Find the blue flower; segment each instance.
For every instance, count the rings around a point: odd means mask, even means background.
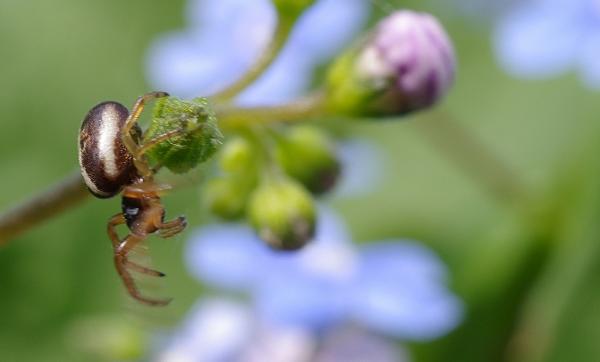
[[[445,286],[447,272],[438,258],[428,249],[413,241],[391,240],[367,244],[358,249],[351,243],[344,225],[333,213],[321,210],[316,239],[298,253],[273,252],[244,225],[214,225],[197,231],[190,240],[186,252],[187,264],[192,273],[203,282],[217,288],[246,293],[250,296],[261,318],[280,324],[322,331],[343,323],[353,322],[373,331],[408,340],[428,340],[441,336],[455,327],[461,320],[462,304]]]
[[[391,341],[356,327],[340,326],[328,332],[323,336],[319,336],[307,329],[273,324],[258,318],[250,306],[227,299],[209,299],[197,303],[191,310],[181,326],[159,346],[153,353],[153,361],[164,362],[254,362],[262,361],[275,362],[346,362],[357,361],[400,362],[408,361],[406,353]]]
[[[573,69],[577,69],[585,84],[593,88],[600,88],[600,22],[600,2],[593,0],[531,0],[521,3],[500,20],[494,35],[495,49],[501,64],[509,73],[526,78],[542,78],[554,76]]]
[[[273,7],[268,0],[190,0],[186,11],[188,26],[184,31],[167,34],[155,41],[148,54],[147,66],[150,83],[155,89],[162,89],[183,98],[212,94],[240,77],[254,62],[267,44],[275,27],[276,17]],[[245,104],[274,104],[288,101],[296,97],[310,87],[313,68],[328,60],[342,50],[363,26],[368,16],[369,4],[368,0],[320,0],[301,17],[286,46],[274,63],[258,81],[240,95],[239,102]]]

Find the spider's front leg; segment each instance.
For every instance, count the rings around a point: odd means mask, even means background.
[[[187,225],[187,221],[184,216],[180,216],[173,220],[166,222],[162,222],[156,226],[159,231],[159,235],[164,238],[168,238],[180,233],[184,230]]]
[[[153,174],[152,170],[142,156],[139,150],[140,147],[132,134],[132,130],[140,116],[146,103],[151,100],[154,99],[168,96],[169,94],[165,92],[150,92],[138,98],[134,105],[121,130],[122,141],[130,153],[133,157],[134,164],[142,177],[150,179]]]

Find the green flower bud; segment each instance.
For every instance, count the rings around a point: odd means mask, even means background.
[[[279,14],[283,18],[292,19],[297,17],[307,8],[313,4],[316,0],[273,0],[273,4]]]
[[[247,211],[249,220],[259,236],[271,247],[275,249],[288,251],[300,249],[314,236],[315,228],[315,208],[311,196],[302,186],[291,180],[283,178],[267,180],[254,191],[250,198]]]
[[[222,177],[209,180],[203,190],[204,200],[211,212],[220,217],[227,220],[235,220],[241,218],[244,214],[249,197],[252,190],[253,186],[234,177]]]
[[[277,150],[277,159],[286,173],[302,183],[308,190],[315,194],[320,194],[330,190],[335,184],[338,178],[340,171],[340,164],[336,157],[332,144],[325,134],[315,127],[309,126],[298,126],[291,129],[289,133],[283,138],[279,142]]]
[[[181,131],[180,135],[175,135],[149,149],[147,155],[152,162],[163,166],[175,173],[184,173],[210,158],[222,143],[223,136],[217,126],[216,116],[210,107],[206,98],[198,98],[188,101],[172,97],[166,97],[158,100],[154,109],[153,117],[149,128],[145,134],[144,141],[148,141],[172,131]]]
[[[442,26],[434,17],[428,14],[409,11],[396,11],[381,21],[367,39],[341,56],[332,66],[329,71],[326,92],[327,105],[330,113],[371,117],[400,115],[430,107],[444,97],[453,82],[455,73],[455,57],[452,43]]]
[[[219,162],[220,167],[224,172],[234,174],[242,174],[246,176],[250,173],[256,173],[257,163],[256,151],[251,143],[245,138],[241,137],[237,137],[227,141],[221,151]]]

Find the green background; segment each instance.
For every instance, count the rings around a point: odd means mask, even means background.
[[[417,361],[597,361],[600,354],[600,226],[600,169],[597,156],[600,137],[597,94],[583,88],[573,74],[549,81],[521,81],[505,75],[494,62],[486,26],[476,26],[460,18],[441,18],[455,42],[460,65],[456,85],[440,109],[391,123],[349,123],[335,127],[339,133],[373,140],[382,146],[386,157],[381,187],[367,195],[331,201],[346,219],[357,242],[396,237],[417,239],[433,247],[449,266],[452,288],[466,301],[466,323],[450,335],[435,342],[411,345]],[[144,57],[150,43],[160,33],[182,28],[184,1],[149,1],[3,0],[0,4],[0,162],[2,169],[0,209],[4,209],[58,181],[77,167],[76,139],[81,119],[94,104],[107,99],[131,105],[137,96],[149,90],[144,78]],[[183,242],[193,227],[209,221],[194,183],[203,175],[192,175],[178,181],[186,185],[165,197],[168,215],[186,214],[192,227],[179,238],[148,241],[155,266],[169,275],[163,281],[149,282],[148,293],[176,297],[171,306],[158,310],[139,306],[128,299],[115,272],[105,228],[108,217],[119,210],[120,199],[92,199],[0,247],[0,361],[74,361],[103,359],[89,354],[90,347],[104,342],[99,331],[91,336],[78,332],[88,318],[115,319],[148,333],[175,326],[203,288],[186,273],[183,263]],[[460,166],[479,156],[475,151],[462,160],[451,154],[460,142],[449,135],[444,148],[424,135],[435,128],[436,119],[448,114],[513,169],[514,177],[525,186],[525,195],[512,204],[492,194],[478,178],[479,171]],[[419,1],[387,1],[393,8],[395,4],[424,9]],[[428,9],[436,13],[435,1]]]

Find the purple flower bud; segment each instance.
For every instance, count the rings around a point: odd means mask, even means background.
[[[367,115],[393,115],[402,114],[432,106],[444,96],[453,82],[455,71],[455,56],[451,41],[439,22],[432,15],[403,10],[395,12],[380,22],[371,35],[361,46],[340,59],[330,73],[330,101],[334,111]]]

